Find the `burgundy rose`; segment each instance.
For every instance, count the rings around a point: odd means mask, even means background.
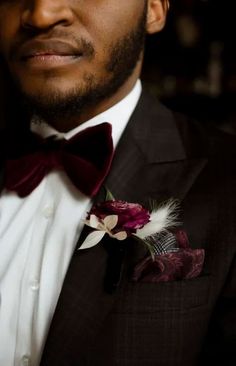
[[[117,200],[109,200],[96,205],[91,209],[90,214],[96,215],[98,218],[103,219],[107,216],[112,215],[118,215],[118,221],[117,225],[113,231],[116,232],[125,231],[128,233],[135,233],[137,229],[140,229],[146,224],[150,221],[150,215],[149,211],[145,209],[142,205],[134,203],[129,203],[125,201]]]

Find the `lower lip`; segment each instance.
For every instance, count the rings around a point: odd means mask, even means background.
[[[63,55],[34,55],[36,56],[32,56],[25,59],[24,60],[30,67],[43,68],[48,68],[62,66],[74,63],[81,59],[81,56]]]

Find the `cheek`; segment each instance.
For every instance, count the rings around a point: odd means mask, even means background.
[[[138,21],[142,15],[144,10],[144,0],[97,0],[98,3],[96,7],[96,0],[87,0],[86,13],[83,13],[83,26],[96,44],[107,46],[130,33],[136,26]]]
[[[7,57],[12,43],[15,42],[20,23],[19,20],[20,19],[18,10],[17,9],[4,6],[0,6],[0,52],[6,57]]]
[[[93,43],[96,53],[95,59],[98,66],[97,70],[104,70],[103,66],[106,65],[110,57],[112,48],[129,35],[137,28],[137,25],[143,13],[143,6],[130,7],[129,4],[126,6],[119,7],[119,1],[116,0],[116,6],[111,9],[105,6],[95,10],[94,12],[94,8],[89,11],[90,16],[85,19],[84,29],[86,29],[87,37]],[[125,0],[128,2],[133,0]]]

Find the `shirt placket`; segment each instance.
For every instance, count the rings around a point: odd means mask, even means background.
[[[15,359],[15,366],[36,366],[39,361],[35,358],[38,353],[33,351],[38,349],[38,336],[35,327],[38,309],[38,303],[40,292],[41,272],[44,252],[47,241],[47,232],[50,228],[54,207],[53,200],[45,190],[37,212],[34,218],[34,225],[31,238],[24,272],[21,285],[19,311],[18,320]]]

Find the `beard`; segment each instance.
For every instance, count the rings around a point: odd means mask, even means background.
[[[29,115],[36,115],[39,120],[43,120],[50,123],[60,118],[66,119],[79,117],[84,109],[90,106],[95,105],[104,99],[112,96],[124,83],[132,74],[138,62],[142,56],[144,46],[146,31],[146,18],[147,12],[146,6],[135,28],[130,32],[117,41],[110,45],[107,55],[107,61],[104,66],[105,74],[110,77],[98,78],[92,74],[87,74],[83,76],[83,85],[79,84],[74,86],[70,91],[66,92],[55,91],[38,95],[31,95],[24,93],[16,79],[14,83],[17,87],[21,100],[22,104]],[[95,54],[95,50],[92,44],[82,40],[78,41],[83,44],[84,51],[92,58]]]

